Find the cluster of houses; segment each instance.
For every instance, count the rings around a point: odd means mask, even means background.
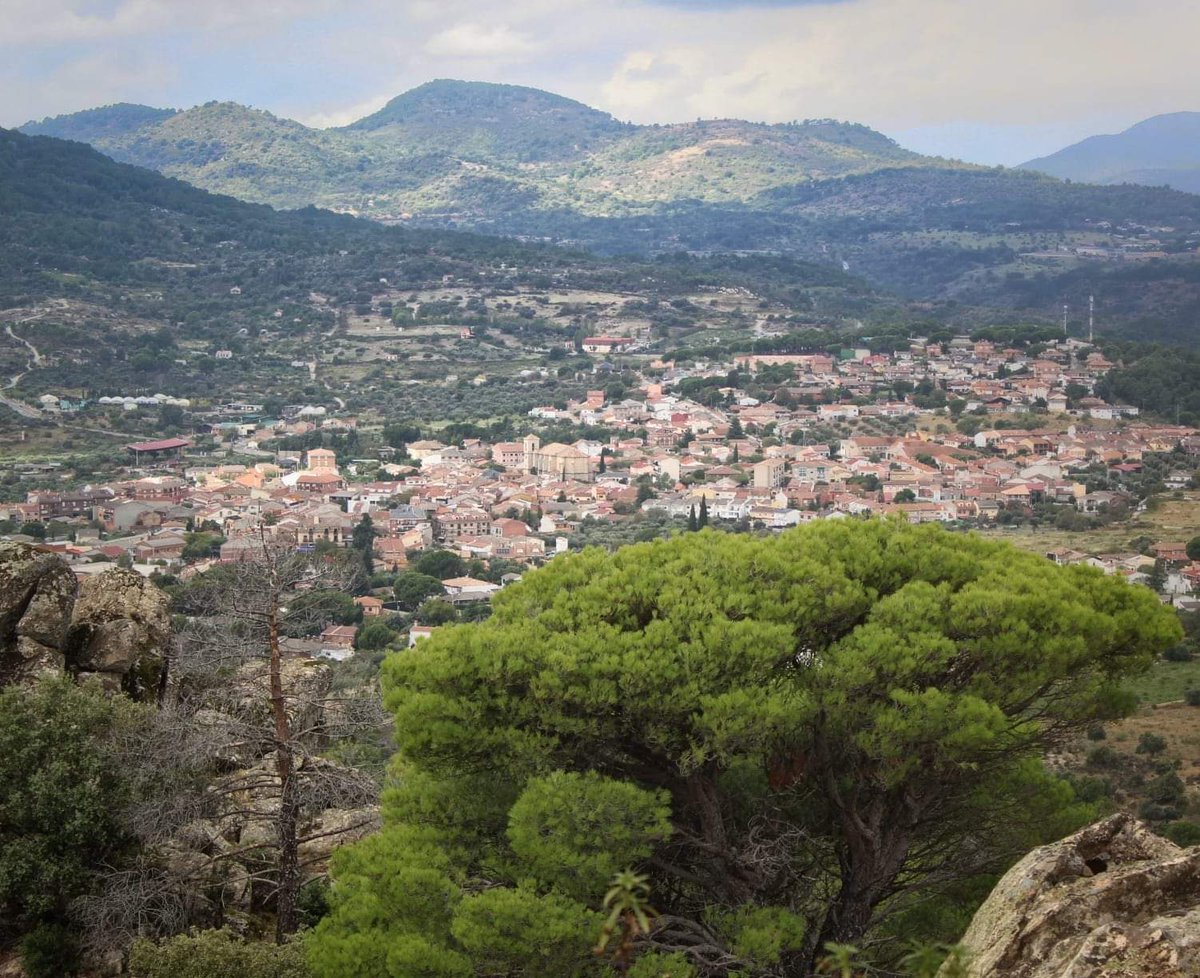
[[[1123,476],[1136,475],[1147,456],[1174,452],[1182,460],[1167,485],[1186,486],[1200,462],[1200,434],[1188,427],[1145,423],[1133,408],[1105,403],[1093,395],[1096,381],[1112,364],[1076,340],[1053,345],[1035,358],[985,342],[957,340],[943,346],[924,343],[894,354],[745,355],[730,362],[681,369],[659,362],[652,381],[614,401],[599,389],[563,407],[535,408],[530,427],[544,420],[610,432],[607,437],[548,443],[532,432],[513,442],[416,440],[359,476],[360,465],[326,448],[274,455],[256,464],[188,465],[187,442],[175,438],[135,445],[127,479],[73,492],[32,491],[22,503],[0,504],[0,519],[67,524],[74,539],[48,542],[86,576],[123,561],[147,573],[166,567],[185,577],[220,561],[237,561],[266,537],[305,549],[349,546],[356,523],[371,516],[377,567],[401,572],[416,552],[439,546],[469,558],[536,564],[568,548],[584,521],[620,521],[653,509],[680,518],[704,509],[710,519],[778,530],[816,519],[895,514],[912,522],[979,523],[1046,502],[1088,513],[1124,511],[1139,501],[1120,488]],[[761,401],[734,387],[723,387],[705,406],[682,395],[677,385],[686,378],[727,376],[731,365],[753,374],[768,366],[787,375],[773,400]],[[931,382],[981,421],[968,435],[910,392]],[[1063,551],[1047,555],[1060,562],[1089,560],[1136,579],[1148,561],[1142,554],[1090,555]],[[450,602],[486,599],[497,585],[469,580],[443,582]],[[1173,567],[1173,593],[1184,600],[1200,590],[1200,570],[1187,562]],[[224,538],[218,553],[185,553],[189,530],[209,528]],[[1006,416],[1038,409],[1046,424],[1035,428],[1004,427]],[[287,425],[355,427],[359,418],[303,419],[294,411]],[[256,425],[242,438],[269,446],[272,433]],[[1088,488],[1097,467],[1115,477],[1101,489]],[[835,423],[850,433],[840,438],[816,437]]]

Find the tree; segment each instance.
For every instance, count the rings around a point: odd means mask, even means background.
[[[415,617],[418,623],[429,626],[436,626],[446,624],[457,619],[457,613],[454,605],[442,598],[433,597],[423,602],[416,610]]]
[[[432,550],[421,555],[412,566],[412,571],[435,578],[440,582],[450,578],[463,576],[466,570],[465,563],[461,557],[449,550]]]
[[[160,832],[198,816],[194,809],[221,804],[224,799],[243,799],[257,792],[264,840],[254,846],[261,869],[252,873],[257,884],[270,890],[278,943],[294,932],[299,924],[297,903],[302,881],[300,847],[311,840],[304,831],[304,816],[332,806],[356,807],[373,799],[376,789],[369,777],[314,761],[329,737],[348,735],[354,722],[372,723],[369,693],[361,712],[352,697],[339,697],[338,716],[345,718],[347,729],[335,730],[324,709],[332,695],[302,660],[286,659],[282,641],[290,634],[306,634],[312,622],[323,622],[328,611],[322,595],[342,597],[341,591],[354,585],[356,568],[334,558],[302,553],[264,537],[240,559],[189,585],[189,599],[196,614],[180,633],[171,664],[174,686],[157,719],[157,738],[149,737],[141,750],[153,768],[176,770],[178,780],[201,788],[198,797],[163,797],[168,812],[146,813],[149,832]],[[266,768],[251,766],[213,783],[203,772],[220,757],[261,757]],[[213,859],[226,859],[229,853],[215,852]]]
[[[4,942],[39,925],[63,925],[72,900],[94,889],[104,868],[120,863],[136,841],[122,826],[117,814],[133,797],[131,783],[125,779],[112,742],[140,720],[141,712],[122,698],[109,698],[97,684],[80,686],[65,678],[46,678],[30,691],[11,686],[0,692],[0,941]]]
[[[374,541],[378,533],[374,528],[373,523],[369,514],[365,513],[362,518],[353,528],[351,548],[359,552],[366,577],[369,578],[374,572],[374,562],[373,557]]]
[[[355,648],[362,650],[377,650],[387,648],[397,637],[395,632],[381,621],[374,621],[360,628],[355,637]]]
[[[185,543],[181,555],[183,560],[191,562],[215,556],[219,553],[221,545],[225,542],[225,538],[218,533],[203,532],[190,532],[185,535]]]
[[[895,494],[894,498],[894,502],[899,503],[910,503],[916,501],[916,494],[911,488],[904,488]]]
[[[1146,584],[1154,591],[1161,594],[1166,588],[1168,578],[1166,564],[1162,558],[1158,558],[1154,562],[1147,576]]]
[[[574,955],[574,934],[600,909],[614,863],[648,877],[658,915],[642,953],[681,952],[705,976],[808,976],[825,943],[857,943],[917,899],[965,878],[996,872],[1034,843],[1069,831],[1092,812],[1072,808],[1070,787],[1046,772],[1039,759],[1048,747],[1135,707],[1118,687],[1179,637],[1178,622],[1148,591],[1084,566],[1061,567],[998,542],[899,521],[822,521],[770,538],[699,531],[607,553],[593,548],[561,557],[496,596],[487,622],[444,629],[383,665],[387,707],[395,714],[396,788],[385,799],[383,834],[338,856],[331,911],[312,936],[318,978],[387,973],[369,962],[421,954],[446,966],[430,974],[534,973],[541,954],[571,963],[558,974],[597,975],[602,965]],[[525,968],[495,966],[497,947],[526,946]],[[505,907],[504,920],[480,923],[487,911]]]
[[[694,532],[698,530],[699,526],[696,512],[696,508],[693,503],[690,507],[687,522],[687,530],[690,532]]]
[[[445,594],[445,590],[438,578],[426,574],[409,571],[397,576],[393,589],[396,600],[400,608],[407,611],[415,611],[418,606],[428,598]]]
[[[706,496],[702,496],[697,521],[697,528],[702,529],[709,525],[709,517]]]
[[[1200,561],[1200,536],[1195,536],[1189,540],[1186,546],[1186,554],[1190,561]]]

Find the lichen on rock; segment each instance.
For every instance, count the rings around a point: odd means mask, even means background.
[[[1184,850],[1153,833],[1147,826],[1126,814],[1114,815],[1054,844],[1036,848],[1008,871],[976,914],[962,942],[969,955],[971,978],[1185,978],[1200,976],[1200,847]]]

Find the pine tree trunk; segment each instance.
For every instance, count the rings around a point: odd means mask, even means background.
[[[299,808],[296,795],[292,738],[282,683],[282,661],[277,613],[273,605],[269,620],[269,640],[270,646],[269,677],[272,709],[275,727],[276,772],[280,783],[280,802],[276,825],[279,846],[276,939],[280,944],[298,928],[296,905],[299,889],[298,822]]]

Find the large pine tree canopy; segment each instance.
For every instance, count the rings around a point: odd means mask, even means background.
[[[637,941],[632,975],[807,975],[826,942],[858,942],[913,914],[995,872],[1031,845],[1068,830],[1088,815],[1040,759],[1060,738],[1133,709],[1119,685],[1179,638],[1176,617],[1147,590],[1087,567],[1063,567],[996,541],[893,521],[829,520],[763,539],[704,530],[616,551],[587,550],[558,558],[497,595],[488,621],[446,628],[386,662],[384,682],[398,748],[382,833],[336,854],[332,912],[312,935],[311,960],[320,978],[512,975],[555,977],[605,975],[613,961],[590,953],[600,931],[604,896],[615,873],[630,867],[649,878],[652,932]]]

